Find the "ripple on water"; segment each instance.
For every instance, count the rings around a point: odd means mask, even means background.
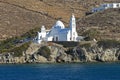
[[[81,63],[73,63],[71,64],[1,64],[0,67],[0,80],[120,80],[120,75],[119,77],[120,71],[120,64],[118,63],[83,63],[85,64]]]

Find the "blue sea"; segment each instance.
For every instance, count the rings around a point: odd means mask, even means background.
[[[120,63],[70,63],[68,64],[0,64],[0,80],[120,80]]]

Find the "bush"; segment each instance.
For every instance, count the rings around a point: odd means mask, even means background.
[[[50,54],[51,54],[49,47],[45,46],[41,47],[38,51],[38,54],[43,56],[47,58],[50,58]]]
[[[10,38],[0,42],[0,52],[3,53],[1,52],[6,52],[10,49],[14,47],[15,45],[14,41],[18,38],[16,37],[12,37],[14,38]]]
[[[18,57],[22,56],[23,52],[25,52],[28,48],[31,42],[26,42],[28,43],[25,43],[18,47],[16,47],[10,50],[10,52],[14,52],[14,55],[12,56],[17,57]]]
[[[54,42],[61,45],[63,45],[63,47],[74,47],[78,45],[80,43],[78,42],[70,41],[72,42],[64,41],[60,41],[58,42]]]
[[[83,47],[87,48],[91,47],[91,43],[86,43],[84,44],[80,44],[79,47]]]
[[[18,43],[20,43],[21,40],[29,38],[34,38],[37,34],[38,28],[34,28],[36,29],[33,29],[27,32],[21,36],[17,37],[9,38],[5,40],[0,42],[0,53],[7,52],[8,52],[12,49],[15,48]],[[21,43],[22,45],[22,42]],[[17,49],[17,48],[16,47],[16,49]]]
[[[39,28],[34,28],[36,29],[33,29],[27,32],[20,37],[22,38],[33,38],[37,35],[37,31],[39,31]]]
[[[112,40],[104,40],[97,42],[97,43],[99,47],[110,48],[120,47],[120,41]]]

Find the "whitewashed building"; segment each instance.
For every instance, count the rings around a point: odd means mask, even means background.
[[[120,3],[105,3],[107,4],[102,4],[98,7],[97,8],[93,8],[91,12],[97,12],[105,10],[111,8],[120,8]]]
[[[58,20],[50,30],[46,30],[44,26],[41,27],[41,32],[38,32],[37,38],[35,39],[37,43],[41,43],[41,41],[80,41],[80,39],[84,38],[80,36],[78,36],[78,34],[76,30],[76,20],[74,15],[72,15],[70,19],[69,27],[67,28],[65,28],[65,26],[62,21]]]
[[[112,6],[112,8],[120,8],[120,3],[113,3]]]

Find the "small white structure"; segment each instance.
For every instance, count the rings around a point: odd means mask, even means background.
[[[101,4],[100,7],[94,8],[93,8],[91,12],[97,12],[105,10],[111,8],[120,8],[120,3],[109,3],[107,4]]]
[[[44,26],[41,27],[41,32],[38,32],[37,41],[38,43],[42,43],[40,42],[46,39],[46,30]]]
[[[38,37],[37,35],[36,41],[37,43],[41,43],[41,41],[81,41],[79,40],[83,38],[80,36],[78,36],[78,34],[76,30],[76,22],[75,17],[73,14],[72,17],[70,19],[69,28],[65,28],[64,24],[59,20],[58,20],[52,28],[53,29],[50,29],[47,33],[47,31],[44,26],[42,26],[41,31],[42,32],[38,32]]]
[[[112,6],[112,8],[120,8],[120,3],[113,3]]]

